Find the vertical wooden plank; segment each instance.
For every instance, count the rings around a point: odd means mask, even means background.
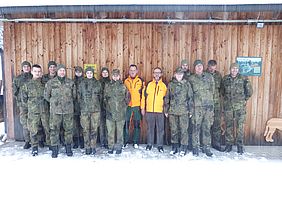
[[[15,35],[15,65],[16,75],[19,75],[21,72],[21,64],[22,60],[21,53],[21,27],[20,23],[15,23],[15,33],[14,31]]]
[[[71,62],[72,60],[71,67],[74,68],[74,66],[78,66],[78,33],[79,35],[78,30],[77,23],[72,23],[71,26],[71,41],[72,57]],[[72,74],[73,76],[74,78],[74,73]]]
[[[59,24],[60,26],[60,63],[64,64],[65,66],[67,61],[66,59],[67,57],[66,48],[66,23],[61,23]]]
[[[26,36],[27,38],[26,29],[26,25],[27,24],[23,23],[18,24],[20,25],[20,32],[19,37],[20,35],[20,39],[21,53],[20,51],[21,57],[21,61],[23,61],[27,60],[26,53],[27,49],[26,48]]]
[[[140,33],[139,29],[140,29],[139,27],[140,25],[136,23],[134,25],[133,23],[133,28],[134,44],[134,59],[135,63],[138,67],[139,71],[138,75],[142,77],[143,77],[143,71],[140,66],[140,35],[141,37]]]
[[[64,53],[65,55],[65,63],[67,70],[67,76],[68,78],[72,78],[73,73],[72,66],[72,24],[70,23],[66,23],[65,26],[65,30],[64,32],[65,36],[63,37],[65,40],[65,49],[63,45],[62,48],[62,49],[66,51]]]
[[[89,24],[90,26],[88,29],[88,35],[87,33],[88,39],[88,49],[85,51],[88,51],[88,55],[87,60],[89,64],[94,64],[95,62],[95,52],[96,54],[95,45],[95,34],[97,30],[97,25],[95,24]]]
[[[129,65],[129,24],[123,24],[123,79],[125,79],[126,74],[127,76],[127,72]]]
[[[85,40],[83,38],[83,34],[84,26],[86,26],[82,23],[79,23],[77,26],[77,65],[81,66],[82,68],[83,66],[83,62],[84,64],[83,57],[83,52]]]
[[[14,139],[15,135],[15,130],[14,125],[15,127],[14,118],[14,101],[12,87],[13,76],[15,71],[14,63],[14,59],[11,52],[15,52],[14,45],[15,33],[10,29],[14,28],[14,23],[3,22],[5,23],[3,24],[4,30],[3,42],[4,50],[4,56],[5,54],[4,60],[5,82],[4,86],[6,105],[5,104],[7,117],[6,123],[7,129],[7,137],[10,139]]]
[[[238,31],[232,31],[232,25],[225,25],[225,27],[224,32],[225,30],[224,36],[225,44],[226,42],[225,49],[226,47],[225,54],[224,63],[219,67],[222,75],[223,73],[224,70],[228,70],[229,67],[232,62],[232,41],[233,33],[235,38],[237,36],[236,32]],[[237,46],[236,45],[235,50],[237,50]]]
[[[190,64],[188,64],[189,66],[190,71],[194,72],[193,71],[193,67],[194,69],[193,64],[194,60],[192,52],[193,52],[193,46],[192,48],[193,38],[193,27],[191,26],[194,26],[190,24],[188,25],[184,25],[186,26],[185,35],[185,57],[181,59],[186,59],[188,60]]]
[[[54,39],[55,35],[55,24],[53,23],[49,23],[47,28],[48,28],[48,41],[49,39],[48,48],[48,56],[49,54],[48,62],[52,60],[56,60],[55,57],[55,37]]]
[[[43,31],[42,24],[44,23],[37,23],[37,62],[35,63],[42,65],[43,63]]]
[[[31,23],[27,23],[26,28],[26,35],[27,35],[25,39],[26,39],[26,57],[27,61],[32,61],[32,35],[31,37],[32,33],[32,25]]]
[[[117,65],[116,63],[117,68],[121,71],[122,75],[123,75],[123,46],[123,24],[117,24]]]
[[[238,50],[237,45],[238,47],[238,31],[239,33],[238,26],[236,25],[231,25],[231,31],[230,35],[231,43],[231,58],[229,58],[229,61],[225,70],[224,69],[225,74],[228,74],[229,73],[229,69],[230,65],[236,61],[236,57],[239,56]]]
[[[160,48],[162,48],[161,56],[160,60],[162,61],[162,65],[159,67],[163,67],[163,68],[166,72],[167,73],[169,74],[171,71],[170,69],[169,71],[168,63],[171,61],[168,61],[168,25],[162,25],[164,26],[160,26],[162,35],[162,45],[160,45]]]
[[[51,24],[47,23],[44,23],[43,26],[43,64],[41,64],[43,72],[46,73],[48,73],[48,62],[50,57],[49,52],[50,54],[49,45],[49,39],[51,43],[51,39],[50,39],[52,36],[49,31],[49,25]]]
[[[139,62],[139,69],[141,73],[142,78],[146,81],[147,81],[146,78],[147,73],[145,72],[150,72],[150,71],[145,69],[145,65],[146,63],[145,59],[147,51],[145,48],[146,37],[145,30],[145,25],[146,24],[142,23],[138,25],[139,29],[139,31],[140,47],[139,55],[140,53]]]
[[[106,31],[105,24],[101,24],[100,26],[99,24],[100,40],[100,62],[101,66],[106,66],[111,70],[110,67],[107,66],[106,62]]]
[[[181,43],[182,43],[182,45],[185,40],[184,41],[180,41],[180,29],[181,29],[180,25],[175,25],[173,26],[174,34],[174,39],[173,44],[172,42],[174,52],[173,55],[174,55],[173,58],[174,59],[173,62],[172,67],[176,67],[180,64],[182,59],[181,60],[182,56],[181,58],[181,52],[183,52],[181,47]]]
[[[112,41],[111,28],[111,24],[106,24],[106,38],[105,36],[106,40],[106,66],[110,68],[111,69],[113,69],[114,68],[111,60],[112,58],[111,59],[112,47],[113,49],[112,45]]]
[[[109,52],[110,58],[112,59],[110,59],[112,66],[113,70],[115,68],[117,68],[117,63],[118,65],[117,58],[117,47],[118,43],[117,36],[117,24],[115,23],[116,24],[112,24],[111,29],[110,36],[111,34],[111,52]]]
[[[128,34],[128,53],[129,65],[131,64],[135,64],[136,62],[135,63],[134,52],[134,29],[133,24],[129,24],[128,27],[129,27],[128,31],[129,29]]]
[[[100,58],[100,51],[99,53],[100,47],[100,37],[99,26],[96,24],[93,25],[95,26],[94,29],[93,35],[94,41],[94,47],[93,52],[94,64],[97,64],[97,70],[95,70],[97,74],[96,75],[98,78],[100,75],[101,64],[99,64]]]
[[[205,66],[206,69],[207,65],[207,61],[211,59],[209,55],[208,54],[209,45],[208,47],[209,42],[208,44],[208,39],[209,25],[202,25],[201,35],[202,41],[201,40],[202,44],[201,57],[204,62]]]
[[[172,76],[175,68],[174,64],[176,63],[176,58],[174,52],[174,43],[175,37],[174,30],[175,26],[173,25],[168,27],[168,34],[167,57],[166,69],[168,74],[171,76]],[[177,63],[179,63],[178,60]]]
[[[145,61],[146,61],[144,65],[146,74],[146,77],[147,83],[150,79],[151,74],[147,73],[149,72],[151,73],[154,67],[152,65],[153,52],[152,47],[153,36],[152,33],[153,24],[146,24],[146,31],[145,38],[146,36],[146,41],[145,52],[146,50]]]
[[[54,40],[55,46],[54,44],[55,50],[55,59],[57,63],[62,63],[61,56],[61,45],[60,30],[60,23],[56,23],[55,26],[55,33]]]
[[[207,53],[208,51],[208,60],[212,59],[217,60],[217,58],[215,58],[213,48],[214,50],[214,42],[215,30],[215,26],[213,25],[208,25],[207,34],[208,34],[207,38],[208,48]],[[220,66],[218,64],[218,70],[220,71],[222,70]]]

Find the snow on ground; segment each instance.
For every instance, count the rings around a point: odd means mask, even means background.
[[[141,145],[139,149],[133,149],[131,145],[120,155],[108,155],[106,150],[99,148],[96,156],[86,156],[83,149],[74,150],[74,157],[67,157],[64,152],[64,148],[60,148],[60,153],[58,159],[52,159],[48,148],[40,149],[38,157],[32,157],[29,150],[22,150],[23,142],[8,142],[0,147],[0,211],[60,211],[128,211],[132,212],[139,211],[220,211],[229,212],[238,211],[250,212],[265,211],[272,212],[281,211],[282,171],[282,147],[246,147],[247,153],[240,157],[235,151],[229,154],[213,151],[215,155],[211,160],[202,154],[197,159],[190,154],[183,157],[169,155],[170,147],[166,146],[164,154],[159,154],[156,148],[149,152],[145,150],[145,145]]]

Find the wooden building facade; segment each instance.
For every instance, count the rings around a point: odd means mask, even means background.
[[[42,65],[44,72],[47,73],[47,64],[49,60],[54,60],[59,63],[65,64],[67,68],[67,76],[73,78],[73,67],[77,65],[82,66],[86,64],[97,64],[98,75],[101,67],[106,66],[110,69],[119,68],[125,78],[130,64],[137,64],[142,78],[147,82],[152,79],[152,69],[157,66],[163,68],[165,82],[170,80],[176,67],[180,65],[182,59],[188,59],[191,71],[194,60],[201,58],[206,65],[209,59],[215,59],[218,63],[218,70],[224,75],[229,73],[230,64],[236,61],[236,56],[262,57],[262,75],[250,77],[253,87],[254,93],[247,105],[247,117],[245,129],[245,145],[266,145],[263,135],[266,121],[273,117],[282,117],[282,23],[265,23],[264,28],[257,28],[255,24],[241,23],[186,23],[177,23],[169,22],[165,23],[145,22],[116,22],[94,23],[74,21],[65,22],[43,21],[25,21],[21,22],[7,21],[4,25],[4,51],[5,85],[8,138],[15,138],[15,115],[14,100],[12,96],[12,81],[15,76],[20,74],[21,62],[25,60]],[[145,13],[142,18],[175,17],[180,14],[174,13]],[[228,13],[229,20],[246,18],[248,13]],[[272,145],[282,145],[282,134],[278,132],[274,137],[275,141]],[[122,13],[108,13],[106,17],[117,18],[124,17]],[[194,13],[195,19],[207,18],[207,13]],[[70,16],[74,18],[86,18],[85,14]],[[265,13],[265,19],[273,17],[273,13]],[[183,12],[182,18],[186,18],[192,14]],[[129,13],[134,18],[141,13]],[[61,17],[70,18],[69,14],[61,14]],[[282,17],[281,12],[276,15],[276,20]],[[142,138],[144,138],[145,131],[143,122]],[[227,13],[216,13],[222,17]],[[40,13],[36,17],[42,18]]]

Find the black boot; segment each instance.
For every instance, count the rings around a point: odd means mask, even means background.
[[[73,137],[73,144],[74,142],[73,148],[76,149],[78,148],[79,144],[79,137]]]
[[[152,149],[152,145],[147,145],[146,147],[146,151],[147,149],[148,151]]]
[[[85,153],[86,155],[90,155],[92,153],[92,149],[90,148],[86,148]]]
[[[84,149],[84,139],[82,135],[80,138],[79,136],[79,143],[80,149]]]
[[[158,151],[161,153],[165,152],[164,151],[163,146],[158,146]]]
[[[242,155],[244,151],[243,150],[243,146],[241,145],[237,145],[237,153],[241,155]]]
[[[212,145],[212,149],[213,148],[221,152],[223,151],[221,147],[220,143],[215,143]]]
[[[23,149],[28,149],[32,146],[31,145],[29,142],[25,142]]]
[[[176,154],[178,151],[178,144],[176,143],[172,143],[172,149],[170,153],[172,155]]]
[[[232,145],[231,144],[227,144],[225,147],[224,152],[231,152],[232,150]]]
[[[116,152],[116,154],[121,154],[122,153],[122,149],[117,149]]]
[[[52,158],[57,158],[58,154],[58,146],[51,146],[52,153],[51,157],[52,155]]]
[[[208,157],[212,157],[213,154],[210,150],[210,148],[205,148],[205,153]]]
[[[181,145],[180,150],[180,156],[185,156],[187,152],[188,146],[186,145]]]
[[[38,154],[38,148],[39,147],[35,146],[33,147],[32,148],[32,156],[37,156]]]
[[[194,157],[195,155],[196,157],[199,156],[199,149],[196,147],[194,147],[192,151]]]
[[[67,156],[71,157],[72,155],[73,157],[73,153],[71,148],[71,144],[67,144],[66,147],[66,152]]]

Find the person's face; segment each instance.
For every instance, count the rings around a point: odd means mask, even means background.
[[[184,73],[175,73],[175,77],[178,82],[182,80],[183,78]]]
[[[82,76],[82,72],[77,72],[76,70],[75,74],[77,77],[81,77]]]
[[[181,67],[181,68],[186,70],[187,72],[188,68],[188,64],[183,64]]]
[[[118,74],[114,74],[113,73],[112,78],[114,81],[120,80],[120,75]]]
[[[93,78],[93,72],[91,71],[87,71],[86,73],[86,77],[89,79]]]
[[[24,65],[23,68],[23,72],[25,73],[29,73],[31,71],[31,67],[27,65]]]
[[[210,73],[214,73],[216,71],[217,67],[217,65],[213,65],[215,66],[208,66],[208,70]]]
[[[65,77],[66,74],[66,70],[63,68],[61,68],[57,71],[57,75],[60,77]]]
[[[48,69],[50,75],[53,76],[56,74],[56,67],[57,69],[56,65],[50,65]]]
[[[231,77],[235,78],[238,74],[239,70],[237,67],[232,67],[230,70]]]
[[[197,75],[201,75],[203,72],[203,65],[201,64],[199,64],[195,66],[195,72]]]
[[[162,75],[162,71],[159,69],[155,69],[153,72],[153,76],[155,80],[155,81],[159,81],[161,79]]]
[[[102,77],[105,78],[107,78],[109,75],[108,71],[104,70],[102,73]]]
[[[135,68],[137,67],[131,66],[129,70],[129,74],[131,78],[135,78],[137,74],[138,70]]]
[[[33,79],[36,79],[34,80],[38,79],[42,77],[42,72],[41,68],[35,67],[33,67],[31,73],[33,75]]]

